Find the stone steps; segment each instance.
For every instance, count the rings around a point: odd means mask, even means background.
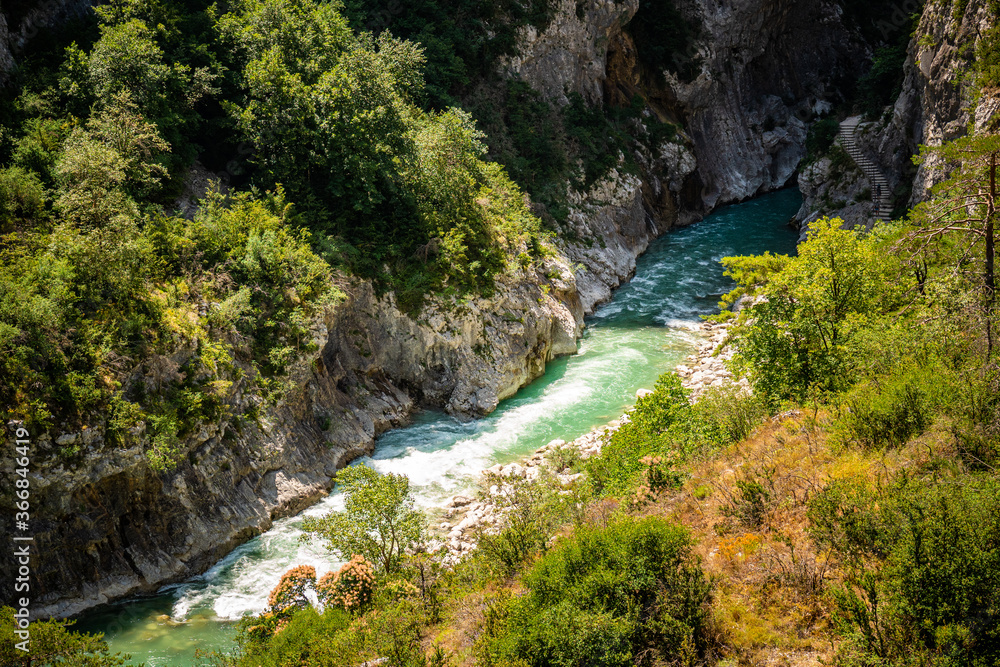
[[[856,134],[862,124],[860,115],[845,119],[840,125],[839,138],[841,145],[862,171],[871,184],[871,193],[873,208],[873,217],[887,216],[891,211],[891,192],[889,183],[879,168],[857,145]],[[881,196],[876,196],[880,190]]]

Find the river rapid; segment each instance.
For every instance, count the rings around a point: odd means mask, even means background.
[[[493,465],[517,460],[558,437],[569,441],[617,417],[634,402],[637,389],[651,388],[660,374],[675,367],[692,352],[698,339],[692,330],[702,314],[715,313],[719,297],[733,286],[718,263],[721,257],[769,252],[794,253],[797,235],[786,223],[801,205],[801,195],[791,188],[718,210],[698,224],[663,235],[639,258],[635,276],[589,319],[576,355],[549,363],[544,376],[499,405],[493,415],[471,422],[462,422],[437,412],[419,412],[410,425],[382,435],[372,456],[354,463],[409,476],[418,504],[432,511],[452,496],[472,488],[480,471]],[[314,565],[319,576],[341,564],[317,544],[299,542],[301,518],[323,514],[342,505],[341,496],[335,492],[301,514],[275,522],[272,529],[237,548],[208,571],[181,584],[165,587],[154,597],[121,602],[83,615],[75,629],[103,633],[112,650],[131,654],[133,661],[153,667],[186,667],[202,664],[197,652],[233,650],[234,620],[263,610],[269,593],[286,570],[301,564]]]

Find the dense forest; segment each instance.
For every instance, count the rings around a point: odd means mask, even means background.
[[[966,137],[921,152],[914,161],[941,169],[930,199],[869,230],[846,230],[838,219],[814,221],[796,256],[766,254],[722,260],[737,287],[719,304],[734,357],[731,366],[753,389],[714,388],[695,402],[676,374],[667,372],[590,459],[563,449],[537,479],[488,478],[483,491],[505,514],[501,529],[481,531],[475,553],[452,566],[426,550],[427,530],[404,477],[351,466],[337,476],[346,508],[307,523],[307,532],[347,564],[322,578],[307,565],[290,570],[271,594],[267,612],[241,620],[233,654],[204,656],[206,664],[229,667],[482,665],[488,667],[800,664],[780,656],[820,655],[843,667],[991,667],[1000,663],[1000,380],[995,258],[999,138],[969,130]],[[635,124],[642,100],[597,109],[572,94],[561,108],[517,80],[497,76],[496,59],[516,53],[518,29],[546,27],[554,9],[544,0],[495,2],[317,3],[307,0],[111,0],[88,17],[45,36],[3,91],[0,106],[0,403],[5,421],[22,420],[35,431],[84,426],[102,419],[110,438],[125,441],[146,430],[148,465],[161,472],[178,465],[178,441],[207,420],[256,418],[224,411],[235,378],[247,378],[262,395],[279,400],[287,367],[310,352],[314,320],[341,300],[348,279],[362,278],[415,314],[425,301],[488,293],[504,273],[529,269],[550,254],[566,210],[566,185],[585,189],[641,142],[656,144],[677,129],[669,123]],[[79,634],[61,621],[35,622],[31,658],[12,651],[13,610],[3,608],[4,665],[124,665],[97,637]],[[699,34],[672,4],[642,1],[632,33],[646,66],[692,78],[694,63],[670,58]],[[844,91],[844,109],[877,115],[898,96],[909,32],[876,49],[869,74]],[[975,65],[965,74],[978,99],[995,95],[1000,76],[999,26],[972,44]],[[158,383],[129,381],[136,366],[183,347],[194,351],[183,367],[145,368]],[[819,155],[833,147],[836,125],[814,123],[809,150]],[[845,3],[863,29],[890,3]],[[199,172],[216,179],[197,206],[180,207]]]

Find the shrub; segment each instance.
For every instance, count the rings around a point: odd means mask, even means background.
[[[906,370],[877,378],[853,388],[844,399],[845,412],[840,421],[847,439],[869,449],[881,449],[899,447],[926,429],[933,419],[932,383],[940,380],[940,376],[929,377],[919,369]]]
[[[302,607],[310,605],[305,594],[307,590],[314,588],[316,584],[316,572],[313,566],[302,565],[294,568],[283,574],[278,585],[271,592],[268,599],[268,607],[270,611],[275,613],[284,611],[292,607]]]
[[[728,494],[728,501],[721,509],[723,515],[735,519],[748,528],[755,529],[764,526],[767,521],[772,506],[775,500],[773,486],[774,469],[763,469],[758,472],[752,471],[744,472],[741,479],[735,481],[736,492]]]
[[[633,665],[638,658],[653,660],[694,659],[704,651],[710,587],[690,553],[690,542],[687,532],[660,519],[650,518],[639,521],[628,519],[604,528],[582,526],[543,556],[523,578],[530,592],[517,599],[499,597],[488,612],[485,628],[476,648],[481,663],[487,666],[507,664],[548,665]]]
[[[370,563],[361,556],[356,554],[336,572],[329,572],[319,579],[316,585],[316,590],[320,599],[324,604],[342,608],[350,612],[362,611],[371,603],[374,591],[374,571]]]
[[[606,495],[626,496],[649,472],[649,465],[643,461],[646,456],[660,457],[653,474],[673,485],[681,480],[678,474],[669,470],[695,453],[709,447],[724,445],[747,437],[766,413],[762,402],[737,387],[712,388],[693,406],[678,376],[668,372],[659,378],[652,393],[640,398],[629,412],[627,422],[605,439],[600,455],[588,460],[585,466],[596,491]]]
[[[267,613],[257,616],[249,616],[239,621],[236,638],[238,651],[235,657],[228,657],[215,663],[231,667],[283,667],[290,664],[307,664],[323,655],[332,638],[341,634],[349,625],[352,617],[341,609],[330,607],[320,614],[310,606],[292,611],[284,616]]]
[[[840,654],[846,664],[914,665],[918,664],[986,666],[996,664],[1000,656],[1000,483],[993,475],[922,481],[902,479],[880,491],[840,483],[827,488],[809,503],[814,537],[821,546],[830,546],[843,563],[847,574],[844,585],[834,591],[840,629],[848,639]]]
[[[481,529],[477,533],[477,555],[494,575],[503,578],[515,572],[528,557],[544,550],[549,538],[556,528],[561,514],[557,509],[560,503],[554,489],[542,481],[506,477],[489,472],[485,477],[484,486],[489,489],[495,487],[497,492],[489,497],[503,518],[501,530],[497,533]]]
[[[77,633],[71,629],[74,621],[56,620],[31,620],[27,653],[15,647],[25,639],[15,634],[17,625],[13,608],[5,606],[0,609],[0,663],[8,667],[54,667],[59,666],[122,667],[130,663],[130,656],[117,653],[111,654],[101,634]]]
[[[16,166],[0,170],[0,234],[4,234],[20,227],[31,227],[43,221],[45,214],[45,191],[40,179],[33,173]]]
[[[646,468],[642,461],[643,456],[658,454],[667,454],[672,458],[677,458],[677,453],[672,446],[671,427],[689,418],[691,410],[687,391],[682,387],[679,377],[672,373],[661,375],[652,393],[639,398],[632,410],[628,412],[628,421],[609,436],[605,435],[605,441],[600,455],[589,460],[586,468],[596,489],[606,495],[623,495],[635,484]]]

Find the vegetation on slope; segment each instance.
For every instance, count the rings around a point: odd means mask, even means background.
[[[176,458],[176,442],[203,421],[225,419],[233,390],[248,382],[264,397],[278,395],[282,373],[312,345],[311,321],[340,298],[331,278],[344,271],[373,279],[381,289],[394,289],[404,307],[417,308],[427,292],[486,293],[511,263],[527,266],[541,253],[544,237],[517,187],[500,166],[484,161],[485,145],[470,116],[458,109],[425,112],[421,107],[424,58],[418,46],[387,35],[356,34],[333,5],[297,0],[249,0],[226,4],[117,1],[98,7],[96,30],[80,30],[81,42],[40,52],[20,69],[21,80],[7,92],[0,144],[0,395],[4,419],[26,419],[33,430],[105,425],[110,442],[123,442],[145,431],[150,464],[167,469]],[[211,163],[233,153],[243,156],[227,164],[230,190],[208,195],[192,217],[172,208],[195,155]],[[71,460],[80,450],[71,445],[55,453]]]
[[[417,549],[364,582],[361,607],[332,602],[322,614],[306,606],[269,611],[281,619],[262,630],[260,617],[244,620],[239,652],[223,665],[346,665],[388,656],[396,664],[573,665],[756,664],[782,654],[794,664],[820,658],[841,665],[992,665],[1000,656],[998,628],[1000,481],[1000,370],[990,345],[993,287],[984,271],[990,247],[985,236],[995,213],[988,201],[973,210],[947,208],[948,195],[970,179],[981,186],[998,152],[991,138],[963,141],[964,165],[929,204],[914,211],[908,221],[862,236],[828,220],[816,225],[797,257],[766,255],[725,260],[740,295],[749,299],[730,334],[737,351],[733,366],[752,381],[754,395],[718,390],[695,403],[670,373],[631,410],[628,422],[606,438],[600,455],[588,461],[559,460],[555,464],[585,473],[567,486],[550,473],[535,480],[492,478],[487,483],[504,489],[508,521],[497,534],[485,530],[473,555],[450,569]],[[367,503],[373,516],[391,516],[376,504]],[[372,489],[388,483],[370,473]]]

